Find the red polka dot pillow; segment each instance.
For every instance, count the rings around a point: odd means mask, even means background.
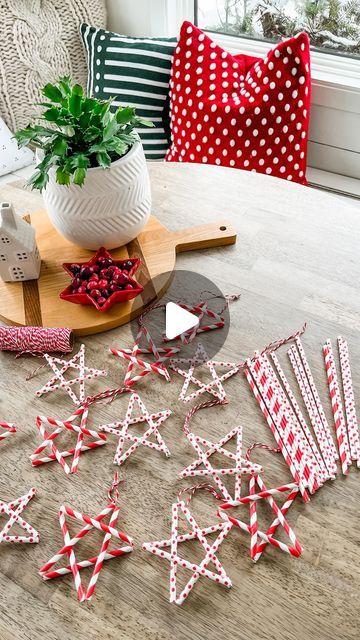
[[[174,55],[170,86],[172,143],[166,157],[166,161],[206,163],[228,166],[267,174],[306,184],[306,160],[310,97],[310,65],[308,36],[304,33],[280,43],[269,52],[263,60],[241,55],[234,56],[225,51],[200,30],[189,22],[182,24],[179,42]]]

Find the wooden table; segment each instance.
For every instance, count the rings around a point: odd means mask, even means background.
[[[49,378],[44,370],[27,383],[24,378],[39,362],[30,358],[15,360],[12,354],[1,353],[1,419],[17,423],[18,434],[1,443],[0,497],[10,501],[32,486],[38,487],[38,496],[23,514],[41,533],[40,545],[1,546],[0,638],[4,639],[95,639],[218,640],[229,637],[250,640],[290,639],[347,640],[359,638],[360,531],[359,506],[360,471],[352,469],[349,476],[323,486],[307,505],[299,501],[288,514],[304,548],[303,558],[295,559],[270,548],[254,567],[249,558],[247,534],[234,530],[219,554],[234,583],[230,592],[202,578],[183,607],[168,604],[168,563],[141,551],[141,542],[167,537],[170,532],[170,508],[180,486],[176,473],[193,459],[193,452],[182,434],[182,421],[189,407],[177,401],[179,379],[168,385],[150,375],[138,388],[149,409],[173,408],[174,414],[162,431],[173,457],[166,459],[147,449],[130,458],[122,491],[120,527],[135,539],[137,549],[130,556],[105,564],[92,603],[78,605],[71,576],[43,583],[35,571],[62,545],[62,539],[56,513],[63,502],[93,516],[103,507],[114,470],[113,464],[114,442],[96,452],[81,456],[79,474],[67,478],[57,464],[32,470],[28,458],[39,441],[33,421],[38,413],[65,418],[73,409],[65,394],[54,393],[34,401],[34,391]],[[178,256],[178,267],[206,274],[226,293],[242,290],[242,300],[231,305],[231,329],[221,354],[227,359],[240,359],[274,339],[285,336],[309,321],[303,342],[330,421],[321,347],[326,338],[342,334],[349,339],[356,391],[359,395],[360,327],[359,262],[360,212],[352,203],[313,190],[268,177],[229,169],[197,166],[154,164],[150,165],[155,213],[170,229],[210,221],[219,217],[230,218],[238,232],[237,246]],[[226,382],[231,405],[202,412],[193,419],[192,428],[210,439],[219,437],[241,422],[246,446],[258,440],[275,444],[242,375]],[[106,353],[108,344],[130,345],[130,327],[123,328],[85,339],[88,363],[109,369],[108,381],[98,381],[90,388],[95,391],[121,383],[124,364]],[[267,468],[264,478],[271,487],[291,479],[285,464],[274,455],[260,451],[253,457]],[[18,184],[1,189],[1,198],[11,200],[18,209],[32,211],[39,206],[39,196],[24,192]],[[190,506],[202,526],[216,520],[214,499],[199,493]],[[123,416],[125,399],[96,408],[95,424]],[[285,350],[280,351],[280,358],[290,376]],[[101,535],[93,534],[93,553],[98,547]]]

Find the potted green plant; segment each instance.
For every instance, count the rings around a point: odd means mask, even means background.
[[[148,172],[141,142],[135,127],[152,126],[152,123],[137,116],[134,108],[126,106],[111,110],[112,99],[105,101],[87,97],[79,84],[72,85],[69,77],[63,77],[55,84],[48,84],[41,90],[47,101],[39,103],[44,112],[32,124],[14,134],[20,148],[30,143],[37,148],[38,165],[29,182],[33,189],[39,189],[42,193],[51,222],[58,231],[70,241],[84,248],[93,249],[103,246],[109,249],[125,244],[137,236],[148,220],[151,207],[151,196]]]

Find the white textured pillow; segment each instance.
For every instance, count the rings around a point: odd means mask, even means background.
[[[30,149],[26,148],[19,149],[16,141],[13,137],[13,135],[3,120],[0,117],[0,176],[13,172],[31,164],[34,160],[34,154]]]

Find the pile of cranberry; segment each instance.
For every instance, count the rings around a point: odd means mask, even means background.
[[[71,284],[60,293],[60,298],[73,303],[85,305],[93,305],[99,311],[108,312],[114,304],[126,302],[136,297],[143,291],[143,287],[135,280],[134,274],[141,263],[140,258],[122,259],[116,259],[102,246],[86,263],[63,263],[63,268],[71,278]]]
[[[70,293],[87,294],[91,296],[100,306],[104,305],[107,299],[115,292],[124,290],[129,291],[134,290],[134,285],[130,283],[130,278],[129,274],[133,267],[133,263],[129,260],[125,260],[121,262],[121,267],[114,263],[113,259],[109,257],[100,256],[97,260],[95,264],[83,264],[85,265],[73,264],[69,265],[68,269],[74,275],[70,287]]]

